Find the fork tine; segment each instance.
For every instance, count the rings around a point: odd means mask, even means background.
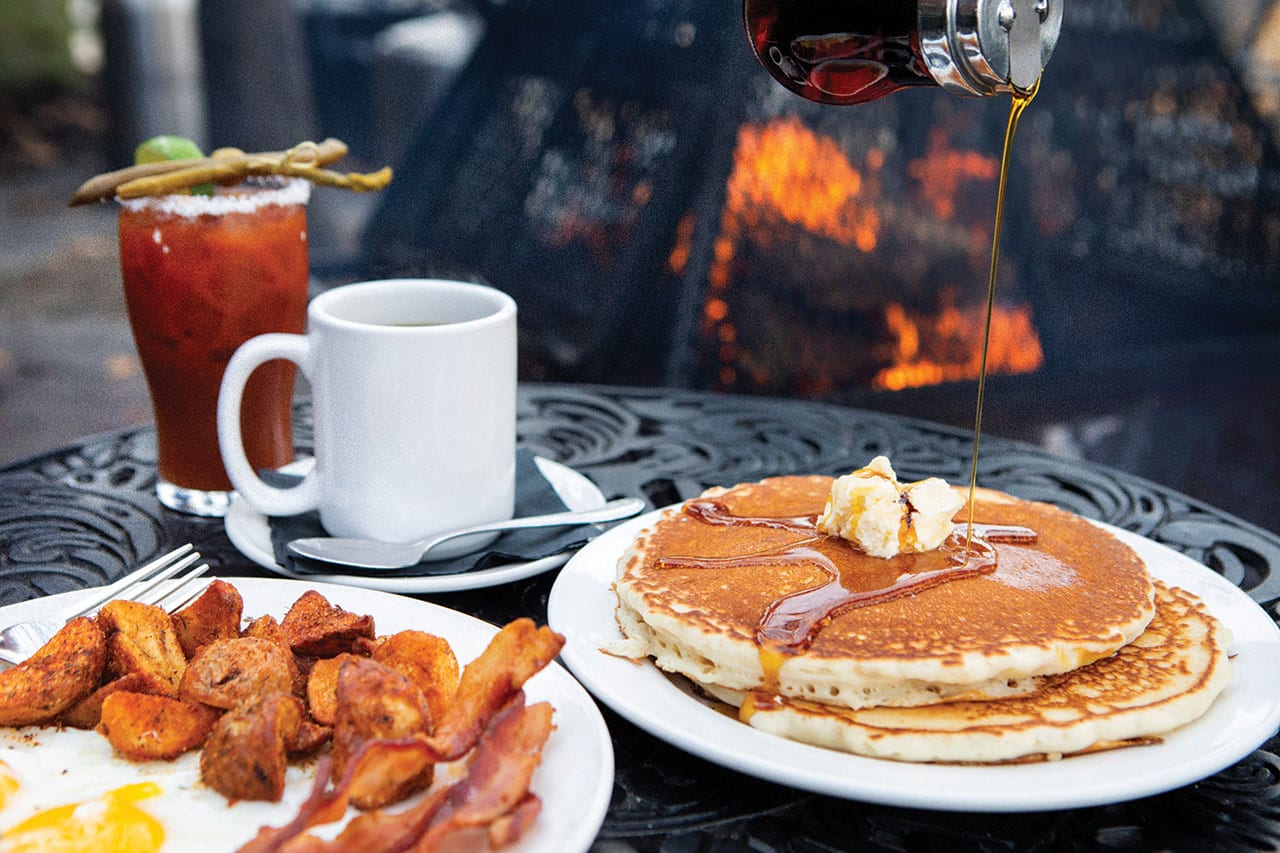
[[[192,551],[193,545],[187,543],[131,572],[110,585],[104,587],[88,598],[79,600],[73,609],[59,618],[65,621],[93,612],[107,601],[118,598],[125,589],[135,590],[134,584],[145,583],[141,590],[149,589],[153,584],[145,579],[155,575],[161,580],[171,576],[182,568],[199,559],[199,554]]]
[[[171,586],[153,591],[136,599],[145,603],[157,606],[168,612],[172,612],[198,597],[214,579],[201,576],[210,569],[207,564],[201,564],[180,578],[174,580]]]

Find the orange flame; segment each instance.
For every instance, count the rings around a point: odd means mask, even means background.
[[[865,179],[832,138],[815,133],[794,116],[774,119],[762,125],[746,122],[739,128],[733,170],[727,182],[720,232],[713,248],[713,258],[708,277],[709,291],[704,305],[701,329],[706,338],[722,341],[735,335],[724,293],[730,283],[739,241],[747,231],[759,242],[768,242],[771,224],[779,220],[868,253],[876,248],[881,222],[875,203],[879,183]],[[737,381],[738,372],[726,356],[737,356],[736,348],[722,346],[718,388],[727,388]],[[674,270],[681,269],[688,256],[681,238],[667,263]],[[876,149],[867,155],[867,168],[874,173],[884,164],[883,152]]]
[[[978,378],[980,369],[985,306],[962,308],[947,303],[937,315],[913,315],[898,303],[889,303],[885,315],[886,324],[895,342],[889,346],[892,365],[881,370],[873,380],[873,387],[883,390],[897,390]],[[1043,350],[1032,320],[1031,306],[1024,304],[1010,307],[997,304],[993,308],[987,364],[989,374],[1016,374],[1036,371],[1043,364]]]
[[[955,215],[956,198],[961,180],[973,180],[992,181],[998,175],[999,160],[974,151],[951,149],[945,132],[937,127],[930,132],[929,147],[925,157],[908,163],[908,174],[918,181],[924,199],[940,219],[949,220]]]
[[[814,132],[797,117],[779,117],[762,124],[744,122],[739,131],[711,265],[701,320],[703,338],[717,344],[719,363],[715,388],[726,391],[745,376],[762,387],[770,381],[769,366],[754,357],[748,346],[739,347],[729,290],[740,243],[745,238],[767,246],[785,223],[868,254],[876,250],[882,226],[879,172],[885,164],[885,152],[873,147],[857,167],[833,138]],[[898,389],[977,378],[980,365],[984,313],[982,308],[958,309],[948,293],[937,316],[915,315],[896,303],[887,306],[885,322],[893,341],[882,355],[888,364],[872,381],[877,389]],[[933,132],[926,157],[910,162],[907,173],[919,183],[921,198],[938,220],[953,218],[962,181],[995,180],[999,161],[976,152],[952,148],[944,132]],[[994,306],[988,361],[990,373],[1026,373],[1040,368],[1044,357],[1028,304],[1014,307]],[[688,216],[680,224],[668,268],[681,274],[688,261],[694,223]],[[816,393],[830,392],[833,376],[793,376],[792,389]],[[973,251],[989,250],[988,236],[974,232]],[[803,351],[818,344],[800,332],[793,339]],[[839,357],[830,353],[814,354],[817,361]]]

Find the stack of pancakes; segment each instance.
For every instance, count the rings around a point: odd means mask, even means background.
[[[993,571],[948,576],[934,584],[907,585],[905,594],[878,594],[941,566],[938,554],[900,554],[891,558],[871,557],[851,543],[805,526],[824,509],[831,477],[779,477],[707,493],[702,500],[672,507],[640,534],[619,562],[617,619],[627,641],[623,654],[652,657],[661,669],[688,677],[707,693],[734,706],[749,725],[788,738],[876,757],[913,761],[996,762],[1058,756],[1148,741],[1200,717],[1229,682],[1228,634],[1193,595],[1153,580],[1136,552],[1098,526],[1057,508],[978,489],[973,516],[979,524],[1029,527],[1035,538],[990,539],[997,560]],[[709,503],[720,517],[708,520]]]

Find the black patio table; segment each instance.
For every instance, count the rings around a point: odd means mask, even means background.
[[[1206,780],[1165,794],[1102,807],[1023,814],[947,813],[861,803],[799,791],[724,769],[666,744],[605,709],[617,761],[613,798],[594,849],[601,851],[755,851],[1032,849],[1111,850],[1280,849],[1280,737],[1274,736],[1244,760]],[[883,452],[905,480],[938,474],[952,482],[967,482],[972,436],[967,430],[829,404],[673,390],[527,383],[520,388],[518,434],[522,446],[583,472],[609,497],[639,494],[656,507],[694,496],[707,487],[789,473],[844,473]],[[96,436],[0,469],[0,605],[107,582],[134,564],[184,542],[193,541],[218,575],[267,576],[230,544],[219,520],[194,518],[161,509],[154,497],[154,433],[145,427]],[[1276,620],[1280,598],[1280,537],[1167,488],[1100,466],[1058,457],[1025,444],[984,436],[979,483],[1031,499],[1043,500],[1140,534],[1190,556],[1240,586]],[[544,622],[554,571],[505,586],[430,596],[430,601],[500,624],[525,614]],[[309,408],[302,404],[296,418],[299,448],[310,447]]]

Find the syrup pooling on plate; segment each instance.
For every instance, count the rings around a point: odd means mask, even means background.
[[[826,578],[823,583],[778,597],[764,610],[755,634],[763,675],[762,690],[748,696],[740,711],[744,721],[765,702],[777,704],[785,700],[778,694],[779,672],[786,658],[807,652],[824,624],[844,610],[884,603],[956,580],[994,572],[999,558],[992,542],[1035,542],[1035,531],[1015,525],[979,524],[970,522],[970,535],[954,531],[940,548],[927,552],[903,553],[891,558],[871,558],[847,541],[817,532],[814,516],[736,516],[720,501],[703,499],[686,502],[684,512],[701,521],[719,526],[753,526],[788,530],[811,535],[797,541],[752,554],[729,557],[663,557],[656,562],[659,568],[708,569],[741,568],[785,564],[803,564],[817,567]],[[856,560],[858,572],[848,574],[859,585],[851,590],[833,556]]]

